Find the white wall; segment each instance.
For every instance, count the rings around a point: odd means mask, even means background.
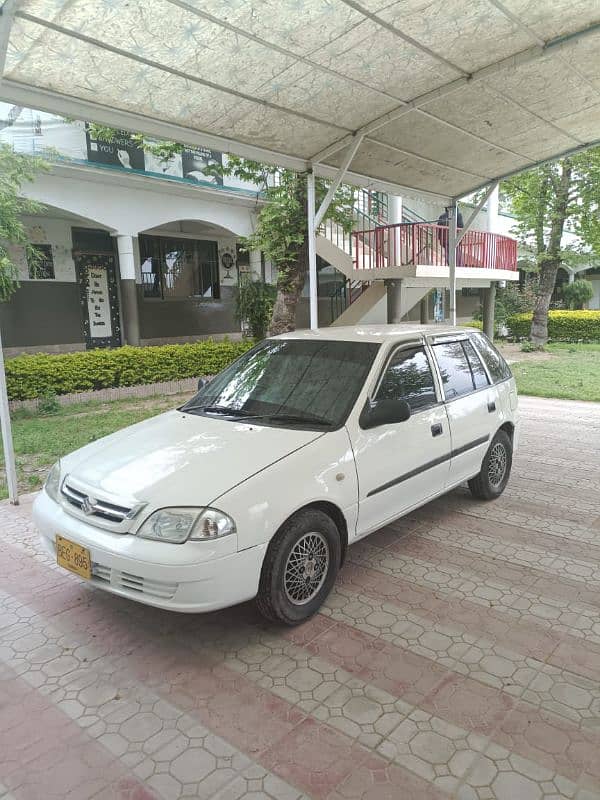
[[[75,282],[76,278],[74,261],[72,255],[71,221],[46,217],[24,217],[23,221],[31,244],[51,244],[54,264],[55,280],[65,282]],[[24,247],[12,246],[11,255],[18,266],[20,281],[39,280],[45,279],[30,279]]]

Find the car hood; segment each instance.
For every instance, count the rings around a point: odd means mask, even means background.
[[[279,460],[323,435],[321,431],[301,430],[232,421],[174,411],[170,411],[114,433],[75,452],[63,459],[63,474],[68,474],[83,486],[98,490],[99,494],[132,502],[144,501],[156,507],[171,505],[208,505],[225,492]]]

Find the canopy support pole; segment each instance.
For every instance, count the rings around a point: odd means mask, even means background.
[[[456,327],[456,265],[457,243],[457,201],[453,200],[448,210],[448,249],[449,271],[449,310],[450,324]]]
[[[318,291],[316,257],[316,239],[315,216],[315,176],[312,170],[307,173],[307,204],[308,238],[309,284],[310,322],[311,331],[318,329]]]
[[[487,190],[479,203],[472,212],[461,230],[457,235],[456,244],[458,246],[466,233],[470,230],[477,216],[498,186],[498,181],[494,181]]]
[[[312,331],[318,329],[318,291],[316,257],[316,236],[317,230],[323,219],[364,137],[358,133],[354,138],[342,163],[331,183],[318,211],[315,211],[316,198],[314,164],[307,175],[307,211],[308,233],[309,285],[310,313],[310,327]]]
[[[9,405],[8,400],[2,341],[0,336],[0,420],[2,440],[4,455],[5,469],[8,492],[10,502],[15,505],[19,504],[17,478],[15,457],[12,436]]]
[[[337,190],[339,187],[364,137],[363,135],[356,135],[352,143],[344,160],[332,182],[315,216],[315,229],[317,229],[321,223]]]

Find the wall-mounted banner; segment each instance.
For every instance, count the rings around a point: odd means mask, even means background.
[[[126,131],[120,131],[113,142],[102,141],[92,138],[86,125],[87,160],[91,162],[129,169],[144,170],[145,166],[144,151],[133,142]]]

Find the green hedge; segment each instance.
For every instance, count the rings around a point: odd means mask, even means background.
[[[482,331],[483,329],[483,322],[479,320],[471,320],[470,322],[462,324],[461,327],[468,328],[474,328]]]
[[[17,400],[37,398],[48,394],[62,394],[106,388],[144,384],[215,374],[253,346],[253,341],[217,341],[207,340],[191,344],[136,348],[128,346],[114,349],[100,349],[61,355],[38,354],[19,356],[6,361],[6,372],[9,398]]]
[[[556,310],[549,312],[548,327],[549,340],[573,342],[580,341],[586,342],[593,341],[600,341],[600,310],[569,311]],[[516,338],[527,338],[530,333],[532,313],[525,313],[509,316],[506,323],[511,335]]]

